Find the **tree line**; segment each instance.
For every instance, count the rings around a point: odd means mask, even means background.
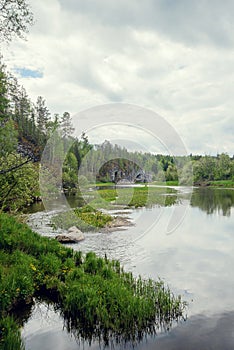
[[[53,177],[53,186],[47,190],[51,192],[59,185],[62,159],[62,190],[68,193],[79,191],[79,186],[93,181],[112,182],[127,178],[133,181],[173,181],[182,184],[198,184],[217,180],[234,181],[234,158],[224,153],[215,156],[205,155],[195,155],[175,157],[168,155],[145,153],[137,151],[131,152],[125,148],[118,145],[113,145],[108,141],[95,145],[90,144],[87,136],[84,132],[80,139],[73,136],[74,129],[70,114],[66,111],[62,115],[56,114],[52,115],[47,106],[46,100],[39,95],[35,103],[29,98],[25,89],[20,85],[15,77],[7,71],[1,57],[0,66],[0,195],[0,209],[5,210],[15,210],[31,203],[40,196],[38,180],[39,174],[39,166],[44,149],[48,147],[48,151],[44,159],[46,167]]]
[[[82,175],[84,175],[90,180],[96,173],[96,179],[104,182],[113,180],[112,176],[113,172],[120,170],[124,178],[125,174],[142,172],[149,175],[152,181],[178,181],[182,184],[195,183],[195,184],[219,180],[229,180],[234,181],[234,157],[230,157],[228,154],[222,153],[216,156],[204,155],[175,156],[159,154],[145,153],[137,151],[131,152],[125,148],[117,145],[112,145],[109,141],[105,141],[103,144],[95,145],[83,160],[82,167]]]

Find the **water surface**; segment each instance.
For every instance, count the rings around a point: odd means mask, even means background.
[[[111,233],[87,233],[84,241],[70,246],[85,252],[94,251],[99,255],[120,260],[126,270],[130,270],[136,275],[140,274],[146,277],[160,278],[166,281],[174,292],[181,295],[189,303],[186,322],[180,322],[168,332],[159,332],[158,336],[151,338],[141,344],[135,349],[176,349],[181,350],[186,349],[234,349],[234,238],[234,190],[202,188],[193,190],[191,199],[184,196],[173,206],[135,209],[127,210],[127,214],[136,225],[124,231],[118,231]],[[62,350],[85,349],[99,349],[99,344],[78,344],[75,338],[64,329],[63,320],[53,308],[43,304],[36,304],[31,316],[25,326],[23,332],[27,350],[52,349]],[[31,215],[30,224],[42,234],[48,233],[50,213],[38,212]],[[189,206],[182,222],[170,235],[166,234],[166,228],[174,209],[181,206]],[[49,234],[53,236],[56,233],[50,230]],[[130,345],[126,345],[126,349],[131,349]]]

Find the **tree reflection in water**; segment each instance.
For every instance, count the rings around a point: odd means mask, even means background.
[[[198,188],[200,189],[195,189],[192,195],[191,200],[191,207],[198,207],[202,210],[209,214],[213,214],[217,212],[225,216],[231,216],[231,209],[234,205],[234,190],[230,189],[224,189],[204,188]]]

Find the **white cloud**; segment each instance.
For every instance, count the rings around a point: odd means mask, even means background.
[[[31,0],[36,22],[29,35],[27,42],[17,41],[2,49],[7,66],[11,69],[24,68],[41,72],[44,76],[39,79],[19,77],[19,81],[25,86],[30,96],[35,100],[38,95],[44,96],[52,112],[70,111],[72,114],[93,106],[113,102],[133,103],[151,109],[165,117],[175,128],[185,142],[190,153],[200,153],[233,152],[233,132],[234,90],[234,55],[233,48],[234,32],[231,15],[234,9],[234,3],[230,0],[225,0],[225,5],[216,0],[199,2],[183,0],[173,1],[169,0],[123,1],[106,0],[94,1],[56,0],[35,2]]]

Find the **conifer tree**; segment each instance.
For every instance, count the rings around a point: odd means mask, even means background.
[[[72,124],[72,119],[69,112],[64,112],[60,122],[62,137],[66,139],[66,138],[70,137],[73,133],[75,129]]]

